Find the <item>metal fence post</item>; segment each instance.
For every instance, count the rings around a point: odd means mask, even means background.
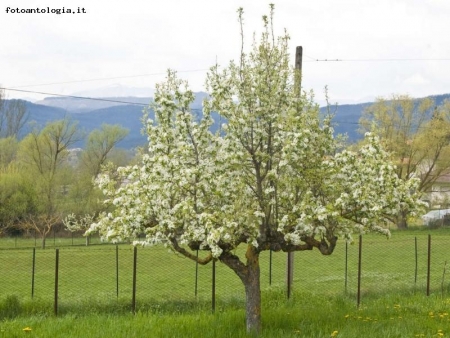
[[[54,297],[54,313],[56,317],[58,313],[58,286],[59,268],[59,249],[56,249],[55,269],[55,278]]]
[[[134,315],[136,312],[136,281],[137,257],[137,248],[135,245],[134,249],[133,264],[133,277],[132,296],[132,311]]]
[[[427,267],[427,289],[426,291],[428,297],[430,294],[430,276],[431,258],[431,236],[429,233],[428,238],[428,248]]]
[[[198,249],[196,252],[196,259],[197,257],[195,272],[195,289],[194,294],[195,292],[195,297],[197,297],[198,291],[198,264],[199,266],[198,261]]]
[[[212,311],[214,314],[215,310],[216,300],[215,296],[216,282],[216,263],[215,259],[213,259],[212,268]]]
[[[32,272],[31,289],[31,298],[35,297],[34,296],[34,292],[35,276],[35,258],[36,250],[37,249],[33,248],[32,263]]]
[[[418,252],[417,237],[415,237],[415,274],[414,283],[416,287],[417,282],[418,266]]]
[[[269,285],[272,285],[272,250],[269,250]]]
[[[293,263],[292,265],[293,256],[291,252],[288,252],[287,255],[287,297],[289,300],[291,295],[292,279],[292,271]]]
[[[362,235],[360,235],[359,238],[359,249],[358,268],[358,278],[357,297],[357,306],[359,309],[360,304],[361,290],[361,270],[362,252]]]
[[[119,255],[118,246],[116,243],[116,291],[117,299],[119,296]]]
[[[345,294],[347,294],[348,280],[348,241],[346,241],[345,248],[345,279],[344,277],[345,283]]]

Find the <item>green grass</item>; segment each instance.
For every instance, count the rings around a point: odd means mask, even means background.
[[[119,298],[116,287],[116,247],[112,245],[93,245],[85,248],[83,237],[78,246],[71,246],[71,239],[57,239],[53,241],[60,244],[58,318],[53,318],[53,307],[55,272],[55,250],[51,247],[45,250],[36,248],[34,298],[31,299],[32,248],[12,248],[11,239],[0,239],[0,321],[0,337],[24,336],[22,329],[27,326],[33,327],[29,337],[97,337],[101,336],[160,337],[244,337],[244,289],[238,277],[223,264],[217,262],[216,275],[217,312],[211,315],[211,264],[198,267],[197,298],[195,294],[196,265],[191,261],[168,252],[164,247],[138,248],[137,273],[137,316],[130,315],[132,287],[133,248],[126,244],[119,245]],[[360,310],[356,310],[357,268],[358,264],[358,240],[347,247],[347,286],[345,290],[345,242],[340,242],[332,256],[323,256],[315,250],[295,253],[294,299],[285,301],[286,253],[272,253],[272,282],[269,286],[269,252],[263,252],[260,257],[263,298],[264,337],[329,337],[332,331],[339,331],[338,337],[405,337],[423,334],[427,337],[438,337],[438,331],[450,327],[445,309],[450,307],[450,265],[444,270],[445,262],[449,260],[450,229],[432,230],[431,273],[431,297],[425,297],[427,269],[427,243],[428,229],[416,229],[405,231],[394,231],[391,239],[376,235],[363,235],[362,270],[362,301]],[[415,283],[415,236],[418,244],[417,279]],[[34,246],[34,239],[24,239],[17,247]],[[243,248],[236,251],[237,255],[243,255]],[[66,331],[73,326],[73,332]]]
[[[286,301],[282,293],[265,291],[263,295],[263,332],[261,337],[330,337],[333,331],[337,331],[336,337],[419,337],[439,337],[439,332],[448,337],[450,333],[449,307],[450,299],[435,296],[427,297],[422,294],[383,295],[375,299],[368,299],[360,309],[356,309],[353,299],[342,296],[325,296],[321,294],[295,292],[292,300]],[[182,310],[175,304],[139,310],[135,317],[124,309],[111,313],[103,313],[93,304],[83,312],[65,314],[57,317],[44,313],[6,318],[0,322],[0,337],[185,337],[248,337],[245,331],[245,315],[241,303],[225,303],[214,313],[195,302],[185,302]],[[25,327],[31,327],[31,333],[22,332]]]

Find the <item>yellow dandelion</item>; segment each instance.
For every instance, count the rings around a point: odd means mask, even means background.
[[[338,331],[336,330],[332,332],[330,336],[331,337],[336,337],[338,333]]]
[[[24,329],[23,327],[23,331],[27,333],[33,330],[29,327],[25,327]]]

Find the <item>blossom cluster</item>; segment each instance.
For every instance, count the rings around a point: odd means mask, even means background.
[[[197,117],[190,110],[194,95],[185,82],[179,80],[174,72],[168,72],[167,82],[157,85],[154,104],[155,120],[144,118],[149,145],[140,165],[120,168],[114,177],[109,174],[99,175],[97,183],[107,197],[106,203],[114,207],[111,212],[102,214],[97,222],[92,224],[88,232],[99,231],[106,240],[117,241],[136,237],[145,232],[144,245],[164,244],[176,250],[183,245],[211,251],[213,257],[219,257],[225,251],[231,251],[241,243],[247,243],[262,250],[273,247],[273,244],[299,245],[309,238],[331,241],[337,236],[350,239],[352,233],[375,231],[388,234],[385,224],[403,209],[413,211],[421,206],[415,193],[418,184],[417,180],[402,181],[395,175],[395,168],[377,138],[368,133],[366,145],[356,152],[339,150],[339,142],[334,138],[331,117],[322,118],[312,96],[298,91],[298,74],[288,66],[287,37],[281,38],[274,44],[263,36],[262,42],[247,56],[243,55],[240,65],[233,63],[221,72],[218,66],[212,68],[207,79],[210,97],[204,101],[202,118]],[[220,114],[226,121],[218,133],[211,132],[212,112]]]

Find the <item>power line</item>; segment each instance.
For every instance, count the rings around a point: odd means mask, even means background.
[[[17,89],[12,88],[0,87],[0,90],[4,90],[20,92],[29,93],[48,95],[53,96],[70,98],[88,100],[101,101],[105,102],[120,103],[134,105],[142,106],[146,107],[149,105],[142,103],[125,101],[113,100],[100,98],[84,97],[79,96],[67,95],[52,93],[33,91]]]
[[[146,107],[149,105],[148,104],[126,101],[115,100],[99,98],[85,97],[69,95],[60,94],[43,92],[24,90],[11,88],[1,87],[0,86],[0,90],[7,90],[12,91],[29,93],[38,94],[49,95],[53,96],[70,98],[86,100],[100,101],[104,102],[119,103],[139,106]],[[336,125],[341,125],[345,124],[350,125],[357,125],[362,126],[362,122],[350,121],[346,121],[332,120],[332,122],[338,124]],[[433,130],[435,129],[427,126],[417,126],[417,129],[428,129]],[[191,111],[201,111],[203,109],[195,108]]]
[[[311,60],[306,60],[303,62],[396,62],[419,61],[450,61],[450,58],[387,58],[373,59],[375,58],[367,59],[341,59],[337,58],[327,59],[321,59],[317,58],[304,54],[304,55]],[[65,84],[100,81],[107,80],[121,79],[152,76],[165,75],[167,73],[165,72],[154,73],[122,76],[99,78],[87,79],[79,80],[56,82],[36,84],[20,85],[14,85],[9,87],[16,88],[27,88],[32,87]],[[178,73],[201,72],[207,71],[209,69],[194,69],[192,70],[185,70],[177,71]]]
[[[317,59],[317,58],[312,57],[305,54],[302,54],[305,56],[314,61],[318,60]]]
[[[304,62],[399,62],[420,61],[450,61],[450,58],[388,58],[382,59],[384,58],[376,59],[341,59],[335,58],[337,59],[320,59],[308,60]]]
[[[104,80],[121,79],[130,78],[143,77],[152,76],[163,75],[168,74],[165,72],[158,72],[160,73],[142,74],[138,75],[120,76],[115,77],[97,78],[92,79],[78,80],[59,82],[47,83],[39,84],[25,85],[16,86],[14,85],[10,87],[14,88],[23,88],[41,86],[64,84],[76,83],[87,82],[100,81]],[[191,70],[177,71],[177,73],[200,72],[206,71],[209,69],[194,69],[196,70]]]

